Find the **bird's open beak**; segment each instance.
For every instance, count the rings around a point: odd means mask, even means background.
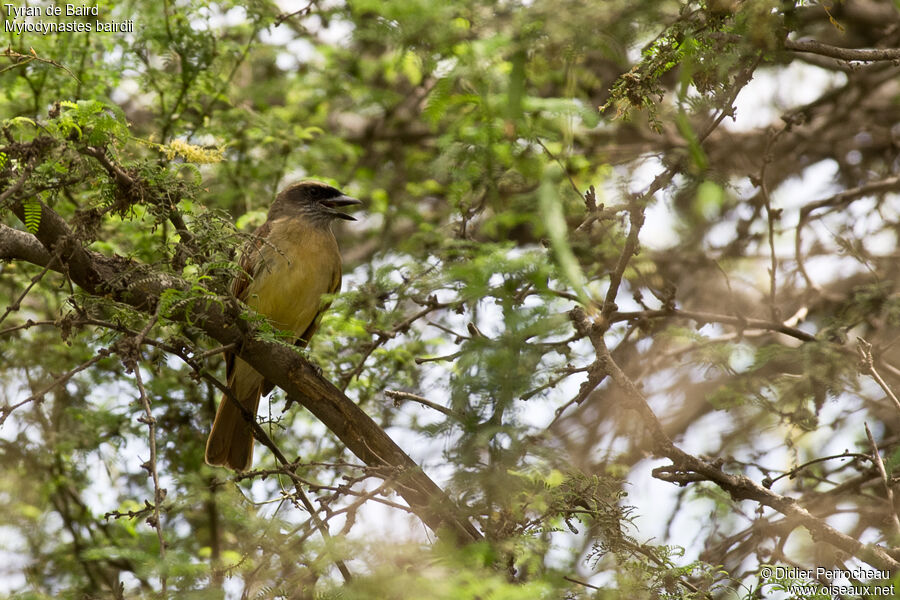
[[[357,218],[335,209],[342,207],[362,204],[361,200],[344,195],[336,197],[321,202],[329,209],[329,213],[338,218],[355,221]]]

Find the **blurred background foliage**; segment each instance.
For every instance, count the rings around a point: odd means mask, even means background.
[[[600,323],[614,360],[642,389],[668,437],[718,469],[764,483],[854,539],[885,546],[900,560],[900,529],[890,493],[900,448],[900,409],[884,396],[898,382],[897,211],[900,90],[894,61],[857,63],[824,53],[791,51],[784,41],[810,38],[842,48],[897,48],[900,13],[891,1],[660,0],[378,1],[287,3],[95,1],[99,17],[31,17],[31,22],[84,23],[133,21],[133,33],[6,33],[0,79],[0,224],[34,233],[41,223],[40,200],[66,219],[85,247],[182,277],[193,287],[167,295],[156,317],[76,288],[63,275],[8,254],[0,255],[0,522],[4,560],[0,590],[15,598],[744,598],[759,597],[787,584],[759,577],[759,565],[885,566],[838,543],[815,544],[816,527],[704,477],[679,482],[651,470],[666,463],[627,394],[606,378],[587,332],[574,328],[568,311],[580,304]],[[198,359],[210,374],[224,372],[214,344],[198,328],[166,318],[172,307],[227,293],[236,251],[264,216],[277,190],[305,176],[327,181],[364,200],[359,222],[338,227],[345,265],[344,285],[307,354],[447,490],[486,538],[463,549],[439,540],[405,510],[399,498],[303,409],[284,407],[279,390],[262,410],[263,425],[299,470],[334,537],[323,542],[269,453],[258,447],[256,471],[237,478],[202,464],[203,444],[220,393],[176,355]],[[144,411],[122,341],[141,330],[148,339],[137,363],[156,422],[157,466],[165,493],[157,532]],[[873,369],[856,365],[859,338],[872,343]],[[25,203],[24,222],[10,210],[15,200]],[[350,581],[337,572],[338,559],[354,574]]]

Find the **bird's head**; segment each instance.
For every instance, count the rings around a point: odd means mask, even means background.
[[[328,225],[333,219],[356,220],[354,217],[338,210],[343,207],[361,204],[360,200],[347,196],[337,189],[322,182],[307,180],[291,184],[279,193],[269,212],[269,217],[272,218],[283,212],[287,214],[295,214],[299,213],[322,225]]]

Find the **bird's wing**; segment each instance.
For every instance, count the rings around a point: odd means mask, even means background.
[[[322,304],[313,320],[294,345],[302,348],[306,346],[317,330],[323,314],[327,311],[331,304],[330,300]],[[327,294],[331,295],[340,291],[342,277],[340,263],[332,274],[332,282]]]
[[[260,267],[260,251],[271,231],[271,223],[267,221],[255,231],[250,239],[242,249],[239,261],[240,271],[232,282],[231,290],[235,297],[241,300],[245,300],[247,289],[253,279],[257,274],[256,272]]]
[[[232,282],[231,291],[236,298],[242,301],[246,300],[247,290],[261,265],[260,251],[271,230],[271,225],[268,221],[254,231],[251,238],[244,246],[238,263],[240,268],[238,273]],[[235,354],[227,350],[224,354],[226,365],[226,382],[231,386],[235,363]]]

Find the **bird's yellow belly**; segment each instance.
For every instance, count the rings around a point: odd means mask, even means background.
[[[322,295],[328,293],[331,282],[331,269],[311,268],[307,263],[299,261],[290,262],[285,256],[272,252],[266,259],[266,266],[254,279],[249,286],[246,303],[270,319],[277,328],[291,331],[299,336],[308,328],[315,318],[319,310]]]

